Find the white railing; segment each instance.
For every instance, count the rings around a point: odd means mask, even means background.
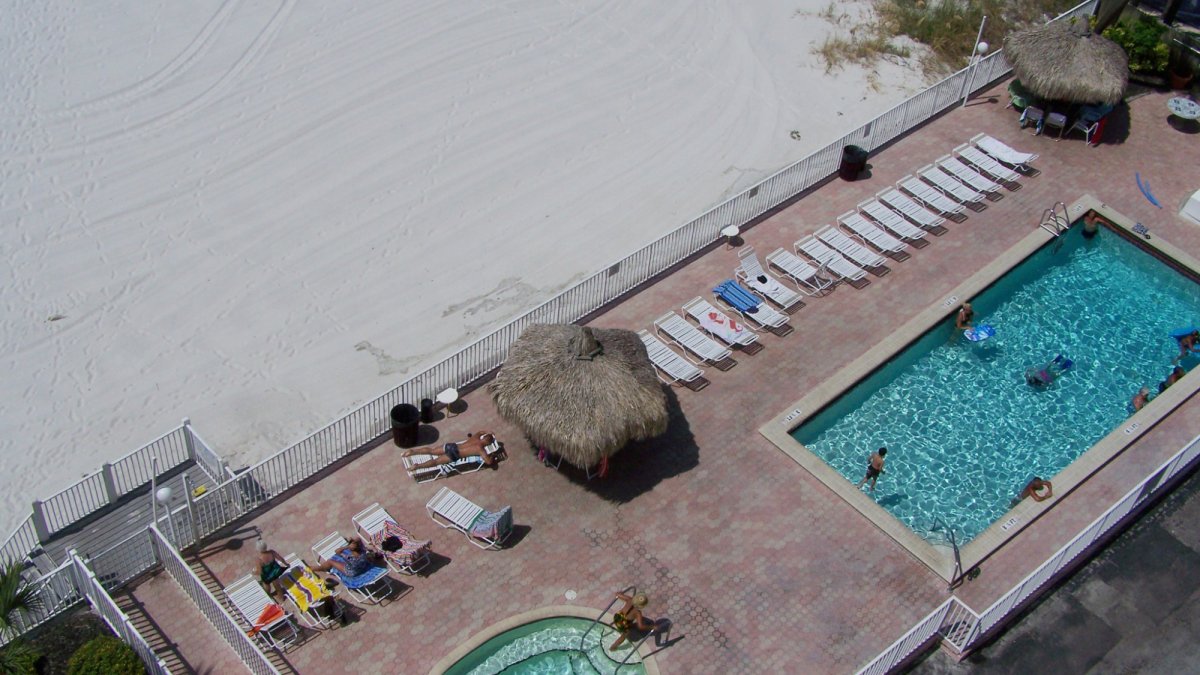
[[[18,634],[22,634],[42,624],[77,603],[81,598],[75,584],[70,562],[68,561],[33,581],[30,586],[36,602],[36,609],[31,612],[17,612],[15,623],[18,629]]]
[[[207,588],[168,540],[156,527],[150,526],[148,530],[150,542],[160,563],[191,599],[211,624],[239,656],[248,669],[256,675],[280,675],[277,669]]]
[[[36,531],[33,524],[32,515],[30,515],[8,536],[0,550],[0,564],[5,564],[11,562],[19,562],[25,559],[31,551],[35,549],[39,544]]]
[[[1200,455],[1200,436],[1197,436],[1177,452],[1053,555],[981,614],[977,614],[956,598],[950,598],[907,632],[859,671],[859,675],[878,675],[891,672],[903,664],[916,650],[925,646],[936,637],[942,637],[961,654],[978,646],[1030,602],[1040,596],[1040,592],[1051,582],[1072,572],[1081,554],[1096,549],[1116,536],[1113,529],[1138,510],[1145,500],[1156,495],[1176,476],[1187,469]],[[951,604],[956,604],[961,608],[956,615]]]
[[[203,439],[192,427],[189,420],[185,418],[183,422],[183,428],[186,434],[185,439],[190,456],[194,458],[195,462],[205,471],[213,482],[218,484],[226,479],[226,465],[224,461]]]
[[[73,569],[77,586],[93,608],[104,620],[116,635],[135,650],[141,659],[150,675],[169,675],[170,671],[165,664],[154,652],[145,639],[133,625],[129,618],[109,595],[87,564],[72,552],[68,563]],[[143,540],[147,539],[145,533],[139,533]]]
[[[158,563],[154,550],[145,531],[141,530],[103,551],[88,557],[88,564],[104,587],[111,590],[121,587],[132,579],[156,567]]]

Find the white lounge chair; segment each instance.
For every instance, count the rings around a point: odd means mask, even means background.
[[[859,204],[858,208],[863,211],[882,226],[898,235],[903,239],[911,241],[922,241],[925,237],[925,231],[911,224],[902,214],[892,210],[877,199],[870,199]],[[926,210],[926,214],[932,216]],[[914,203],[917,208],[922,209]]]
[[[417,540],[405,528],[401,527],[379,503],[374,503],[359,513],[352,517],[352,525],[356,533],[382,555],[393,570],[405,574],[415,574],[430,563],[431,542],[427,540]],[[392,536],[399,540],[399,548],[389,551],[382,544]]]
[[[1021,178],[1020,174],[1004,166],[994,159],[974,146],[968,144],[964,144],[955,149],[960,158],[999,181],[1015,183]]]
[[[868,268],[881,268],[885,266],[887,261],[884,257],[870,250],[861,239],[857,241],[849,235],[829,225],[825,225],[815,233],[818,239],[837,250],[841,254],[861,267]]]
[[[512,512],[510,506],[495,512],[487,511],[447,487],[443,487],[426,503],[426,508],[432,520],[444,528],[455,529],[464,533],[469,541],[484,550],[499,549],[512,532]]]
[[[694,354],[703,361],[715,364],[723,362],[732,356],[731,350],[721,345],[705,335],[672,310],[654,321],[654,325],[657,331],[686,350]]]
[[[917,200],[944,216],[960,216],[965,210],[964,205],[950,198],[929,184],[910,175],[900,180],[899,185]]]
[[[296,609],[299,617],[309,627],[317,629],[329,628],[344,618],[344,610],[336,598],[338,592],[329,588],[319,576],[293,552],[284,557],[289,569],[282,578],[287,598]]]
[[[366,572],[353,576],[348,575],[335,568],[330,571],[353,598],[365,603],[378,603],[393,593],[394,589],[387,574],[389,568],[372,565]],[[333,559],[341,549],[348,545],[347,540],[335,531],[315,544],[312,549],[319,563]]]
[[[280,614],[274,618],[264,621],[260,621],[269,606],[279,606],[266,592],[254,576],[247,575],[237,579],[223,589],[225,596],[241,615],[247,626],[269,648],[282,651],[298,640],[299,634],[290,614],[279,607]]]
[[[908,248],[906,244],[869,221],[857,212],[853,211],[840,215],[837,220],[839,224],[853,234],[866,241],[881,251],[894,254],[904,254]],[[916,229],[905,221],[903,223]]]
[[[730,346],[737,346],[746,347],[759,342],[759,336],[745,324],[737,322],[731,319],[723,312],[701,297],[697,297],[682,306],[685,313],[695,319],[703,331]]]
[[[992,180],[976,169],[967,164],[960,158],[947,155],[937,160],[938,165],[967,185],[978,191],[990,194],[998,193],[1003,186]]]
[[[802,299],[799,293],[785,286],[768,274],[759,261],[753,247],[747,245],[739,250],[737,254],[741,264],[735,271],[735,276],[752,290],[759,293],[788,313],[792,313],[802,305]]]
[[[790,327],[785,328],[790,321],[790,317],[775,309],[758,296],[732,279],[728,279],[712,288],[715,297],[748,322],[760,328],[773,331],[779,336],[792,332]]]
[[[659,373],[659,379],[666,384],[671,385],[678,383],[688,384],[697,383],[703,380],[704,373],[691,362],[668,347],[661,341],[644,329],[637,332],[646,348],[649,357]]]
[[[980,133],[970,140],[980,149],[997,160],[1014,168],[1027,172],[1032,171],[1030,164],[1040,156],[1034,153],[1027,153],[1018,151],[1004,143],[986,134]]]
[[[809,235],[794,244],[795,252],[804,254],[827,270],[836,275],[841,279],[853,282],[866,278],[866,271],[843,257],[836,251],[817,239],[815,235]]]
[[[965,204],[981,206],[985,198],[985,195],[964,184],[940,167],[932,165],[928,165],[920,170],[918,174],[947,195]]]
[[[767,263],[776,267],[791,279],[799,290],[811,296],[825,291],[832,285],[832,281],[824,278],[819,275],[820,270],[799,258],[791,252],[779,248],[766,256]]]
[[[879,193],[878,197],[881,202],[898,211],[921,227],[932,230],[941,227],[945,221],[943,217],[923,206],[893,187]]]
[[[480,470],[486,466],[482,458],[475,456],[464,456],[457,460],[444,464],[440,464],[417,469],[416,466],[437,457],[430,454],[416,454],[412,455],[401,455],[403,466],[416,482],[420,483],[435,480],[449,475],[470,473]],[[496,439],[484,449],[492,458],[503,456],[503,445]]]

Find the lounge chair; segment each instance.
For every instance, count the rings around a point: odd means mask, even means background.
[[[686,350],[694,354],[703,361],[716,365],[732,361],[732,351],[702,333],[672,310],[654,321],[654,325],[657,331]]]
[[[764,329],[771,330],[779,334],[785,334],[781,331],[790,332],[790,328],[784,328],[790,321],[789,316],[774,309],[761,298],[739,284],[733,279],[727,279],[714,287],[712,291],[716,297],[747,321]]]
[[[784,249],[780,248],[766,256],[767,263],[774,266],[790,278],[799,290],[811,296],[824,292],[831,287],[832,281],[820,276],[818,267],[813,266]]]
[[[975,209],[982,207],[985,195],[964,184],[952,175],[938,166],[929,165],[920,170],[918,174],[947,195]]]
[[[735,271],[735,277],[741,281],[752,290],[760,294],[786,312],[792,314],[803,306],[802,298],[799,293],[785,286],[768,274],[759,261],[753,247],[746,246],[738,250],[737,254],[741,263]]]
[[[978,148],[1000,162],[1019,170],[1027,172],[1034,171],[1029,165],[1040,156],[1036,154],[1021,152],[1016,150],[1004,143],[986,134],[981,133],[970,139]]]
[[[389,569],[385,566],[372,565],[368,570],[355,576],[349,576],[334,567],[330,571],[354,598],[365,603],[378,603],[393,593],[394,589],[387,574]],[[347,540],[335,531],[315,544],[312,549],[319,562],[330,560],[337,556],[339,550],[348,545]]]
[[[682,306],[685,313],[697,321],[701,330],[730,346],[738,346],[745,348],[754,345],[761,349],[758,335],[747,326],[730,318],[723,312],[701,297],[697,297]]]
[[[432,520],[444,528],[455,529],[465,534],[468,540],[477,546],[486,550],[499,548],[510,535],[513,528],[511,507],[507,507],[495,512],[489,512],[446,487],[442,487],[427,504],[426,508]]]
[[[858,240],[830,225],[825,225],[815,233],[818,239],[837,250],[841,254],[861,267],[877,269],[885,267],[887,260],[882,256],[870,250],[862,240]]]
[[[853,235],[867,242],[879,250],[898,258],[902,256],[907,257],[908,246],[903,242],[868,220],[856,211],[850,211],[838,217],[837,221],[839,225]],[[920,232],[916,227],[903,221],[907,225]]]
[[[943,217],[921,205],[895,188],[888,188],[878,193],[878,199],[889,208],[899,212],[922,228],[932,231],[936,234],[941,232],[945,221]]]
[[[794,243],[794,250],[798,253],[802,253],[841,279],[851,282],[855,282],[865,279],[867,272],[845,258],[835,250],[824,244],[812,234]]]
[[[960,158],[965,160],[971,164],[999,181],[1010,183],[1017,183],[1021,175],[1001,164],[993,158],[972,145],[964,144],[954,149]]]
[[[251,636],[261,639],[268,648],[282,651],[298,640],[299,634],[290,614],[275,602],[265,591],[256,577],[247,575],[237,579],[223,589],[225,596],[241,615]]]
[[[960,203],[951,199],[928,183],[922,181],[909,174],[899,182],[900,187],[909,193],[914,198],[936,212],[948,217],[964,217],[965,207]]]
[[[415,574],[428,565],[430,560],[431,542],[427,540],[418,540],[396,522],[379,503],[374,503],[359,513],[352,517],[352,525],[356,533],[374,549],[382,555],[392,569],[403,574]],[[384,543],[393,537],[397,540],[385,548]]]
[[[329,588],[318,575],[293,552],[284,558],[289,568],[281,578],[282,584],[288,599],[297,610],[300,617],[309,627],[320,629],[332,627],[336,623],[345,621],[344,610],[336,599],[337,593]]]
[[[995,194],[999,192],[1002,186],[998,183],[992,180],[976,169],[967,164],[959,158],[946,155],[936,161],[938,165],[967,185],[980,192],[988,194]]]
[[[641,330],[637,333],[646,347],[649,358],[659,372],[659,379],[669,385],[681,383],[686,386],[690,385],[697,390],[704,387],[700,383],[707,382],[703,377],[704,373],[692,363],[672,350],[646,330]]]
[[[906,220],[903,215],[894,211],[875,198],[861,203],[857,207],[875,221],[904,240],[912,242],[920,242],[925,239],[926,232]],[[852,211],[838,218],[841,220],[850,216],[857,216],[859,220],[868,221],[856,212]],[[865,236],[860,232],[856,232],[861,236]]]
[[[416,482],[420,483],[434,480],[451,475],[471,473],[480,470],[486,466],[482,458],[475,456],[464,456],[457,460],[444,464],[439,464],[418,469],[414,468],[419,464],[435,458],[435,455],[425,454],[416,454],[412,455],[401,455],[403,466]],[[504,445],[495,439],[484,450],[495,460],[504,457]]]

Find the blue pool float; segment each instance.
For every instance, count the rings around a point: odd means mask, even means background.
[[[981,325],[975,328],[969,328],[964,331],[964,336],[968,341],[977,342],[987,339],[995,335],[995,328],[989,325]]]
[[[1193,326],[1187,326],[1172,330],[1170,334],[1171,337],[1178,341],[1187,336],[1197,331],[1197,327]]]

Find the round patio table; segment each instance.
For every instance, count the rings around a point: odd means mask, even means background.
[[[1178,129],[1184,126],[1194,126],[1194,122],[1200,117],[1200,103],[1184,97],[1175,97],[1168,100],[1167,105],[1171,113],[1172,117],[1170,121],[1172,126]],[[1173,122],[1176,118],[1180,122]]]

